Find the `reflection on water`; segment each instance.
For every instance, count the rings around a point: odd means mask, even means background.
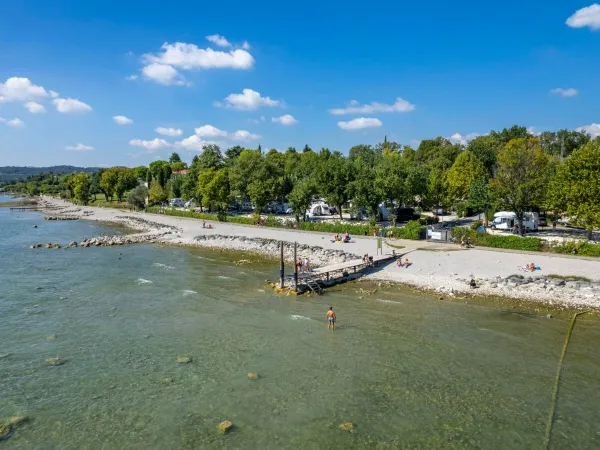
[[[223,252],[152,246],[106,247],[62,250],[28,249],[31,242],[66,242],[106,231],[102,226],[83,222],[44,222],[37,213],[16,214],[0,209],[0,253],[10,255],[0,272],[0,378],[2,385],[0,416],[28,415],[33,419],[2,444],[5,449],[42,448],[79,449],[83,448],[164,449],[195,448],[532,448],[542,445],[556,367],[569,319],[556,311],[551,321],[533,308],[515,309],[486,301],[442,300],[393,287],[378,287],[377,296],[360,298],[355,286],[341,287],[321,297],[278,296],[263,287],[265,278],[278,276],[277,266],[258,262],[244,267],[244,274],[230,262],[240,258]],[[577,324],[565,363],[553,439],[554,448],[600,448],[600,436],[596,418],[600,410],[599,350],[600,334],[597,319],[583,319]],[[335,332],[327,331],[325,312],[331,304],[339,317]],[[232,433],[221,437],[214,426],[226,418],[235,424]],[[69,360],[63,366],[49,367],[43,361],[56,356]],[[349,420],[355,424],[355,433],[340,431],[338,425]],[[191,364],[177,364],[177,356],[192,356]],[[248,372],[259,373],[259,380],[248,380]]]

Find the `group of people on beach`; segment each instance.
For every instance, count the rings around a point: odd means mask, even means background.
[[[409,262],[408,258],[404,258],[404,261],[402,258],[398,258],[396,261],[396,266],[399,267],[408,268],[412,263]]]
[[[350,242],[351,238],[348,232],[346,232],[343,237],[338,233],[335,234],[333,238],[332,242],[341,242],[346,243]]]
[[[206,221],[203,221],[202,224],[202,228],[213,229],[213,225],[212,224],[208,224],[207,226]]]
[[[461,238],[461,242],[460,244],[461,248],[473,248],[474,246],[468,236],[464,236]]]

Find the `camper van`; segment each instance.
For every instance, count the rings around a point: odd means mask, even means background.
[[[489,226],[493,229],[504,230],[512,230],[514,226],[518,225],[517,215],[513,212],[501,211],[494,214],[494,220],[490,222]],[[523,226],[526,231],[537,231],[539,224],[539,217],[538,213],[532,212],[525,212],[523,219]]]

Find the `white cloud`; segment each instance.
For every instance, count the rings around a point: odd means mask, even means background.
[[[17,128],[24,127],[24,122],[21,120],[17,118],[12,119],[8,120],[9,119],[0,118],[0,123],[3,123],[10,127]]]
[[[269,97],[262,97],[259,92],[257,92],[251,89],[243,89],[241,94],[235,94],[233,93],[229,95],[224,99],[224,103],[220,102],[215,102],[215,106],[226,107],[241,110],[256,110],[263,106],[273,107],[280,106],[281,102],[278,100],[274,100]]]
[[[283,125],[293,125],[299,122],[291,115],[287,114],[279,117],[274,117],[272,118],[272,122],[277,123],[279,123]]]
[[[533,126],[531,126],[527,128],[527,132],[531,135],[534,136],[538,136],[542,133],[538,131],[537,131],[535,127]]]
[[[201,151],[205,145],[215,143],[211,141],[204,141],[199,135],[193,135],[180,141],[175,143],[175,147],[181,148],[192,151]]]
[[[451,136],[447,138],[448,140],[454,144],[458,144],[465,145],[470,141],[474,139],[480,135],[477,133],[471,133],[464,135],[463,135],[459,133],[456,133]]]
[[[49,93],[52,98],[57,98],[59,97],[59,93],[56,92],[52,90],[50,90]]]
[[[68,146],[67,145],[66,150],[73,151],[89,151],[94,150],[94,147],[82,144],[83,143],[78,143],[77,145],[73,146]]]
[[[19,101],[24,102],[43,98],[49,95],[43,87],[32,84],[28,78],[12,77],[7,79],[5,83],[0,83],[0,96],[2,97],[2,101]]]
[[[160,127],[156,127],[154,131],[162,135],[169,136],[173,137],[180,136],[184,133],[181,129],[170,128]]]
[[[113,116],[113,121],[119,125],[128,125],[133,123],[133,120],[124,116]]]
[[[162,149],[171,147],[173,145],[163,139],[157,138],[151,140],[132,139],[128,143],[133,146],[145,148],[149,153],[153,153],[157,151]]]
[[[571,16],[567,19],[566,24],[570,27],[575,28],[579,28],[588,27],[593,30],[600,30],[600,5],[595,3],[587,7],[582,8],[578,10]]]
[[[223,36],[221,36],[217,34],[212,35],[206,36],[206,39],[211,42],[220,47],[230,47],[233,45]]]
[[[553,94],[559,95],[563,97],[572,97],[577,95],[579,90],[572,88],[565,89],[561,88],[551,89],[550,93]]]
[[[24,105],[28,110],[30,113],[35,114],[45,113],[46,111],[45,107],[41,104],[31,101],[29,102],[28,102]]]
[[[197,136],[204,137],[212,138],[223,137],[227,137],[228,133],[215,127],[211,125],[205,125],[195,129],[195,133]]]
[[[244,41],[242,45],[242,48],[245,50],[250,50],[251,46],[250,45],[247,41]]]
[[[231,139],[238,141],[248,141],[260,139],[260,135],[255,134],[251,133],[246,130],[237,130],[237,131],[230,135]]]
[[[91,106],[88,105],[82,102],[77,99],[69,98],[66,99],[62,98],[55,98],[53,101],[56,107],[56,110],[61,113],[84,113],[88,112],[92,110]]]
[[[589,135],[594,139],[600,136],[600,124],[596,123],[592,123],[592,124],[576,128],[576,131],[581,132],[587,133]]]
[[[247,141],[259,139],[260,137],[259,135],[251,133],[246,130],[238,130],[232,133],[222,130],[211,125],[204,125],[198,128],[195,128],[195,135],[201,138],[218,139],[222,139],[240,141]]]
[[[145,65],[142,69],[142,74],[145,78],[164,85],[190,85],[185,82],[177,69],[183,70],[204,69],[213,69],[226,68],[244,70],[250,69],[254,64],[254,59],[250,53],[243,49],[236,49],[228,51],[214,50],[210,48],[203,49],[193,44],[178,42],[172,44],[166,43],[162,45],[160,53],[149,53],[142,56],[142,60]]]
[[[367,128],[380,127],[383,125],[379,119],[375,118],[366,118],[360,117],[362,118],[358,118],[348,121],[341,121],[337,123],[338,127],[339,127],[345,130],[354,130]]]
[[[142,73],[145,78],[166,86],[175,85],[184,85],[185,83],[182,79],[179,73],[173,66],[159,63],[152,63],[142,68]]]
[[[335,108],[329,110],[330,114],[336,115],[351,114],[368,114],[379,113],[402,112],[409,112],[415,109],[416,106],[397,96],[396,101],[393,105],[375,102],[371,102],[370,104],[361,105],[356,100],[352,100],[346,108]]]

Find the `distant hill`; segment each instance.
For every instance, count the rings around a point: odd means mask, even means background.
[[[64,165],[58,165],[60,166],[40,167],[10,166],[0,167],[0,181],[14,181],[23,180],[30,176],[45,173],[52,173],[60,175],[76,172],[81,172],[92,173],[100,169],[99,168],[91,167],[79,167]]]

